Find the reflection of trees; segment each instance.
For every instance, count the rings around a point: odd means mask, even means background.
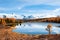
[[[28,26],[31,26],[31,24],[28,24]]]

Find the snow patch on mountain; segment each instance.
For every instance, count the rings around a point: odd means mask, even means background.
[[[12,18],[21,19],[32,19],[43,18],[55,17],[56,17],[56,15],[48,14],[50,15],[46,14],[47,15],[41,14],[36,14],[25,16],[27,15],[22,15],[14,14],[0,14],[0,18],[3,18],[3,15],[4,15],[8,18]]]
[[[4,14],[7,18],[11,18],[22,19],[31,19],[44,18],[55,17],[60,16],[60,8],[58,8],[58,9],[50,11],[45,13],[40,13],[32,14],[26,15],[28,14],[21,14],[11,13],[7,14],[9,13],[0,13],[0,18],[4,18],[3,17]]]

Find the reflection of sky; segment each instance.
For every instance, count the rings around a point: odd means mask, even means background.
[[[49,23],[24,23],[20,26],[16,26],[17,30],[16,28],[14,31],[23,33],[32,34],[48,34],[48,31],[46,30],[47,26]],[[60,24],[54,23],[50,23],[52,24],[52,28],[51,31],[52,29],[52,34],[56,33],[59,34],[60,34],[60,28],[56,27],[54,27],[59,25],[60,25]]]

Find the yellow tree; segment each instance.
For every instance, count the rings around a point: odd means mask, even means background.
[[[17,19],[13,18],[7,18],[5,19],[6,23],[15,23],[15,20]]]
[[[49,23],[46,29],[48,32],[49,30],[49,34],[50,36],[51,32],[52,25],[50,24]]]
[[[14,18],[9,18],[9,19],[11,23],[15,23],[16,19]]]
[[[1,24],[5,26],[6,24],[5,19],[1,19]]]

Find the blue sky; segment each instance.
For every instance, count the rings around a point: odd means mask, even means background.
[[[48,13],[46,14],[57,13],[59,14],[60,12],[59,13],[60,9],[60,0],[0,0],[0,14],[3,13],[9,13],[22,14],[27,14],[25,15],[30,14],[43,14],[41,13],[45,14]]]

